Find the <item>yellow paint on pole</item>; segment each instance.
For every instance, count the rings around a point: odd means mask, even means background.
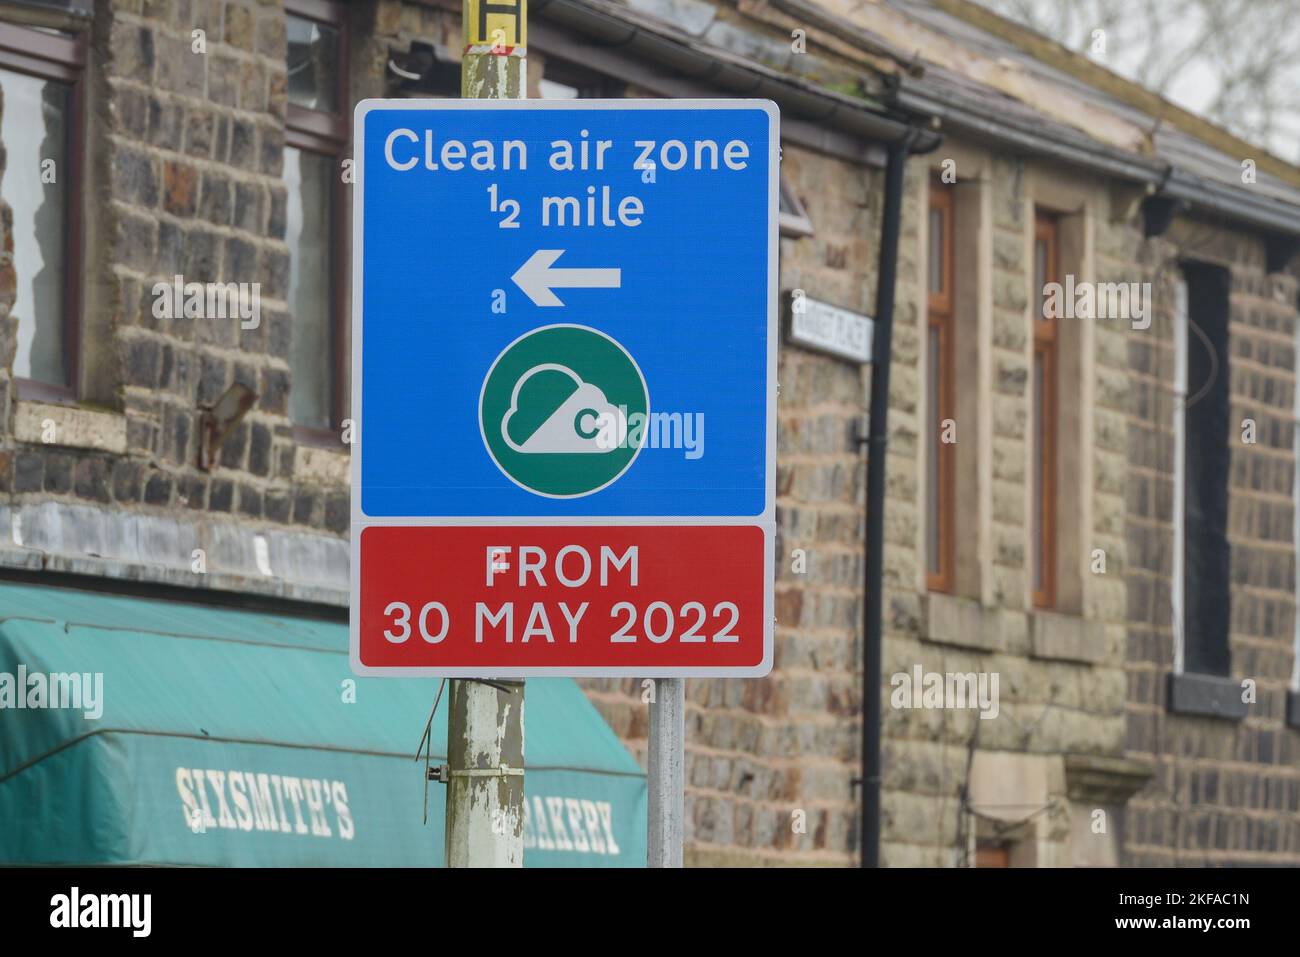
[[[462,10],[462,30],[463,40],[461,97],[477,99],[519,99],[527,96],[526,64],[527,0],[464,0]]]
[[[527,43],[526,32],[527,9],[526,0],[463,0],[463,34],[466,51],[483,46],[489,47],[499,55],[510,55],[516,47],[526,48]]]

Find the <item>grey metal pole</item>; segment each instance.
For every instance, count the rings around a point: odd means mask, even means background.
[[[684,746],[685,678],[662,678],[656,680],[655,693],[650,708],[648,755],[648,867],[681,867],[683,862],[684,820]]]
[[[521,867],[523,863],[524,768],[524,681],[495,681],[490,684],[452,680],[448,705],[448,780],[446,796],[445,850],[447,867]],[[515,99],[526,97],[526,0],[493,0],[490,10],[480,5],[486,0],[464,0],[462,11],[462,98]]]

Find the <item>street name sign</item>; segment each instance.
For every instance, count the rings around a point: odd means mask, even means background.
[[[819,301],[795,291],[790,297],[788,335],[790,342],[859,364],[871,363],[874,326],[871,318]]]
[[[773,625],[779,119],[774,103],[751,100],[366,100],[355,109],[352,316],[352,666],[358,674],[451,676],[763,676],[771,669]]]

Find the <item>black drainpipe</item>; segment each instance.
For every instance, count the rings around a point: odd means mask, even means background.
[[[918,131],[912,130],[898,141],[888,144],[879,260],[875,324],[873,338],[869,423],[867,439],[866,531],[864,576],[862,765],[861,836],[860,867],[878,867],[880,846],[881,756],[882,620],[882,592],[886,449],[893,320],[904,173]]]

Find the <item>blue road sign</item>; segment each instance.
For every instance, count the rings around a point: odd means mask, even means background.
[[[360,103],[355,116],[353,406],[360,440],[354,451],[354,523],[451,524],[491,520],[746,519],[769,526],[773,518],[776,322],[778,114],[770,102],[741,100],[557,101],[389,100]]]

